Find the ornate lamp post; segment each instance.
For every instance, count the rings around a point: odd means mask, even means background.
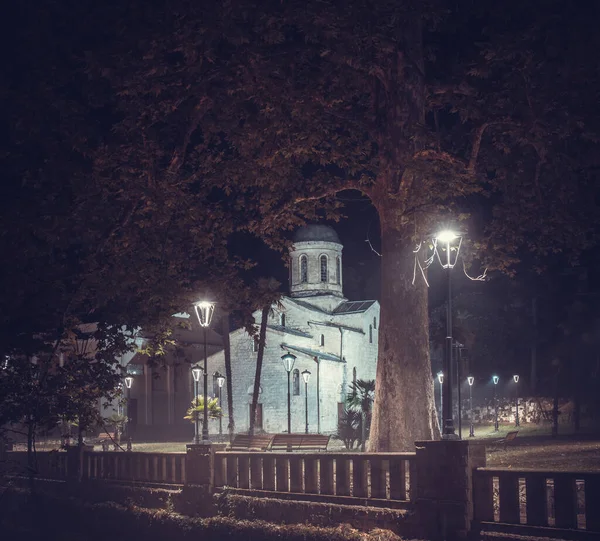
[[[291,405],[290,382],[290,375],[294,365],[296,358],[296,356],[288,352],[281,357],[284,367],[287,373],[287,424],[288,434],[292,433],[291,432]]]
[[[519,395],[518,391],[519,375],[513,375],[513,380],[515,383],[515,427],[519,427],[520,426],[519,415]]]
[[[125,427],[124,432],[128,439],[130,439],[129,428],[129,410],[130,396],[130,392],[133,382],[133,376],[126,376],[124,379],[125,386],[127,390],[126,392],[125,413]]]
[[[216,374],[216,378],[218,386],[219,391],[218,392],[219,406],[221,409],[221,415],[219,418],[219,435],[221,440],[222,434],[222,388],[224,384],[225,380],[225,377],[221,374],[218,371]]]
[[[200,378],[202,374],[203,369],[195,366],[192,370],[192,374],[194,381],[194,402],[196,402],[198,395],[198,387]],[[199,416],[197,410],[196,412],[194,425],[195,429],[193,444],[200,444]]]
[[[497,431],[499,430],[498,413],[497,390],[497,385],[499,381],[499,377],[495,375],[494,375],[492,379],[494,384],[494,401],[495,415],[494,430]]]
[[[204,346],[203,389],[203,414],[202,437],[202,442],[209,443],[208,432],[208,411],[207,406],[208,384],[207,357],[207,330],[210,325],[214,313],[215,303],[210,301],[200,301],[193,304],[200,325],[203,329]]]
[[[308,412],[308,382],[311,376],[311,372],[307,370],[302,371],[302,375],[305,385],[305,433],[307,434],[309,433]]]
[[[440,423],[440,430],[443,434],[443,388],[444,374],[441,370],[439,373],[438,371],[437,377],[440,387],[440,413],[439,417]]]
[[[452,306],[451,283],[451,272],[456,264],[462,242],[462,236],[450,230],[445,230],[438,233],[433,240],[434,249],[440,264],[447,272],[447,284],[448,286],[446,320],[446,335],[443,365],[443,371],[446,376],[444,384],[444,393],[446,397],[445,403],[442,409],[443,424],[442,439],[456,439],[453,417],[452,382],[452,365],[451,367],[453,342],[452,331]]]
[[[468,376],[467,379],[469,386],[469,393],[470,415],[470,426],[469,437],[474,437],[474,423],[473,412],[472,391],[472,387],[474,383],[474,377],[472,376]]]

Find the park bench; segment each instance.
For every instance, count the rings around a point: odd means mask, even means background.
[[[267,434],[250,435],[246,434],[237,434],[234,439],[227,449],[229,451],[246,451],[250,450],[255,451],[264,451],[268,449],[273,439],[273,435]]]
[[[500,447],[501,445],[504,450],[506,449],[506,445],[512,442],[516,439],[518,432],[519,431],[511,431],[507,433],[505,437],[494,441],[494,445],[499,445]]]
[[[276,434],[273,439],[270,449],[272,451],[326,451],[330,438],[328,435],[314,434]]]

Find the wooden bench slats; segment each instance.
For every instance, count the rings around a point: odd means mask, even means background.
[[[257,449],[263,451],[268,449],[273,439],[273,435],[263,434],[251,436],[247,434],[237,434],[228,449],[232,451],[238,450],[242,451],[252,449]]]
[[[287,451],[288,449],[300,451],[301,450],[310,450],[325,451],[327,447],[331,436],[312,434],[313,435],[299,434],[277,434],[272,437],[274,438],[269,449],[273,451]]]

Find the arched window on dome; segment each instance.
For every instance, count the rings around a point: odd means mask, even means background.
[[[377,329],[377,320],[375,316],[373,319],[373,328],[376,329]]]
[[[373,343],[373,326],[371,325],[369,325],[369,343]]]
[[[285,313],[282,313],[280,319],[281,328],[286,326],[286,317]]]
[[[336,259],[336,282],[338,285],[341,284],[341,261],[339,255]]]
[[[300,395],[300,374],[299,369],[294,369],[293,372],[293,395]]]
[[[325,346],[325,338],[323,334],[321,334],[320,339],[320,346]]]
[[[307,256],[303,254],[300,258],[300,283],[307,283],[308,281],[308,273]]]
[[[328,280],[328,263],[327,256],[325,255],[321,255],[320,260],[320,272],[321,282],[327,282]]]

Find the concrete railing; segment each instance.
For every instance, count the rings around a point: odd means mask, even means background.
[[[322,496],[331,501],[331,497],[343,497],[348,500],[352,499],[406,502],[413,499],[416,492],[415,453],[305,453],[265,452],[216,452],[214,458],[214,488],[227,487],[251,491],[263,491],[278,494],[297,494],[310,495],[316,498]]]
[[[481,523],[497,523],[579,530],[600,533],[600,515],[597,510],[600,500],[600,473],[572,472],[558,472],[535,470],[516,471],[512,469],[492,468],[479,468],[473,473],[474,501],[474,512],[475,520]]]

